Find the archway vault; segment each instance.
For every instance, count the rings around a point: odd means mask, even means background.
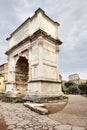
[[[24,95],[26,93],[28,85],[28,77],[29,79],[28,74],[29,70],[28,65],[29,67],[28,63],[28,59],[27,61],[26,57],[24,57],[20,56],[16,63],[15,70],[15,82],[16,86],[15,87],[17,88],[15,88],[18,94]]]

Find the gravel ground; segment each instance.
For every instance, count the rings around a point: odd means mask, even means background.
[[[59,121],[64,124],[69,124],[73,125],[80,126],[87,128],[87,98],[83,97],[79,95],[68,95],[69,99],[68,103],[63,110],[53,114],[50,114],[49,117],[54,120]]]

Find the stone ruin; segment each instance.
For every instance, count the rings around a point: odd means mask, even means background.
[[[36,101],[40,101],[43,99],[47,99],[49,100],[53,98],[55,99],[62,95],[63,94],[61,88],[61,82],[59,74],[59,57],[58,59],[59,51],[59,45],[63,44],[62,43],[59,39],[58,34],[58,29],[59,23],[54,21],[46,15],[44,11],[43,10],[39,8],[31,18],[30,17],[23,23],[7,38],[8,44],[8,49],[6,53],[8,56],[8,82],[6,85],[6,89],[5,93],[11,93],[11,97],[23,96],[27,100]]]

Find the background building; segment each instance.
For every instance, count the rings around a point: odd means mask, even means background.
[[[80,79],[80,84],[87,83],[87,79]]]
[[[69,76],[69,81],[71,82],[75,82],[73,83],[79,84],[80,78],[78,74],[72,74],[70,75]]]
[[[7,63],[3,63],[5,64],[0,65],[0,92],[4,91],[5,89],[5,85],[7,81],[7,76],[8,78],[7,74],[8,76],[8,64]]]
[[[76,83],[77,84],[87,83],[87,79],[80,79],[80,78],[79,74],[72,74],[70,75],[69,76],[69,81],[72,82]]]

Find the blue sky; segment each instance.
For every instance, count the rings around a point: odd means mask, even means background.
[[[60,73],[62,74],[63,78],[63,79],[67,79],[69,74],[77,73],[79,74],[81,79],[87,79],[87,0],[43,0],[45,1],[39,0],[0,0],[0,64],[2,64],[5,62],[7,62],[7,58],[4,53],[8,49],[8,45],[6,39],[17,27],[29,17],[31,17],[38,8],[42,8],[49,17],[56,21],[60,23],[59,30],[59,37],[63,43],[60,47],[59,62]]]

